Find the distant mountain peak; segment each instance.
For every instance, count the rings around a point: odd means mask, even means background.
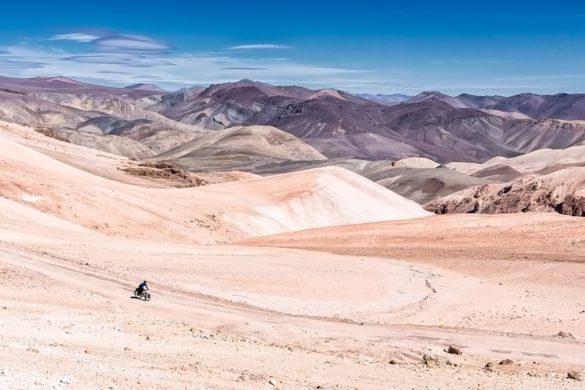
[[[258,88],[267,87],[273,87],[272,85],[248,79],[243,79],[238,81],[221,83],[216,84],[212,84],[207,87],[207,90],[212,91],[223,90],[227,90],[235,88],[248,87],[254,87]]]
[[[346,100],[348,100],[340,94],[344,93],[342,91],[330,88],[326,88],[316,91],[311,97],[312,99],[329,96],[332,97],[339,99]]]
[[[124,89],[135,90],[140,91],[161,92],[168,92],[163,89],[153,84],[145,83],[138,83],[136,84],[135,84],[124,87]]]
[[[456,108],[465,108],[469,107],[457,98],[453,97],[437,91],[424,91],[407,101],[409,103],[417,103],[426,101],[431,100],[436,101],[440,101],[448,104]]]
[[[236,86],[245,85],[264,86],[273,87],[273,85],[259,81],[255,80],[247,79],[241,79],[241,80],[234,82],[230,82],[223,84],[219,84],[222,85],[229,85]]]
[[[414,97],[439,97],[443,98],[444,97],[450,97],[450,96],[445,94],[438,91],[424,91]]]

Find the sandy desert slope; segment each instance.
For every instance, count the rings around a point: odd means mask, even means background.
[[[447,326],[481,329],[485,331],[519,332],[534,335],[555,334],[565,327],[583,338],[585,334],[585,316],[582,281],[585,276],[585,257],[583,253],[585,242],[585,223],[584,219],[548,214],[515,214],[504,216],[485,216],[463,215],[437,216],[418,221],[399,221],[311,230],[271,237],[262,237],[247,241],[246,245],[295,248],[347,255],[372,256],[403,260],[418,264],[431,264],[446,270],[463,274],[463,279],[445,288],[458,298],[453,302],[433,301],[421,318],[427,323],[431,319]],[[414,321],[415,315],[407,320]]]
[[[249,180],[232,183],[194,188],[146,188],[102,177],[70,165],[29,146],[28,139],[5,136],[0,132],[0,165],[2,172],[0,195],[24,203],[78,224],[108,233],[134,237],[198,243],[226,242],[247,237],[317,227],[381,220],[410,218],[428,215],[421,207],[351,172],[337,168],[314,169],[303,174],[287,174]],[[300,214],[300,210],[314,210],[320,212]],[[107,156],[100,164],[107,164],[104,160],[116,162]],[[362,203],[356,205],[353,199],[361,199]],[[93,151],[89,154],[99,160]],[[281,188],[275,193],[274,188]]]
[[[80,146],[38,143],[37,135],[7,131],[0,139],[0,388],[240,388],[325,389],[450,388],[579,389],[583,383],[566,377],[569,370],[585,370],[583,278],[583,220],[553,215],[522,215],[504,219],[490,216],[427,216],[419,206],[342,169],[325,169],[188,189],[150,187],[143,182],[121,182],[117,159],[91,151],[85,164]],[[279,236],[257,236],[317,226],[414,217],[407,220],[311,230]],[[154,300],[145,302],[130,298],[136,283],[147,278]],[[199,245],[253,237],[242,245]],[[451,344],[462,348],[463,355],[449,355],[443,350]],[[513,359],[512,365],[497,365],[503,359]],[[493,371],[482,369],[488,361],[494,363]]]
[[[468,174],[473,174],[487,168],[502,166],[508,166],[522,173],[538,173],[553,167],[561,168],[565,166],[579,166],[585,164],[585,146],[580,145],[562,149],[541,149],[512,158],[496,157],[481,164],[460,162],[448,163],[447,167],[460,172]]]
[[[504,280],[505,287],[498,287],[497,280],[464,274],[433,265],[358,256],[335,255],[286,249],[227,246],[196,246],[111,237],[71,223],[4,198],[0,202],[0,272],[2,276],[0,322],[0,383],[9,388],[51,387],[64,388],[206,387],[211,388],[272,388],[271,379],[280,388],[359,388],[418,387],[485,388],[578,388],[579,382],[565,378],[567,369],[584,367],[582,334],[571,326],[564,306],[562,316],[546,312],[553,323],[541,334],[531,335],[514,320],[527,304],[543,310],[538,294],[546,294],[551,303],[559,303],[559,296],[544,288],[526,293],[511,276]],[[519,297],[518,308],[500,305],[471,308],[471,300],[490,291],[496,303],[503,293]],[[130,298],[135,282],[147,278],[155,299],[147,303]],[[460,356],[444,354],[443,349],[450,344],[461,346],[465,353]],[[421,363],[424,354],[441,358],[438,367],[428,367]],[[566,328],[578,339],[553,337],[547,333]],[[483,318],[501,324],[488,330],[477,327]],[[481,368],[488,360],[497,364],[494,373]],[[498,366],[497,361],[507,358],[515,360],[512,366]],[[481,288],[471,297],[470,290]]]
[[[472,214],[436,216],[415,221],[392,221],[333,228],[309,230],[301,232],[251,239],[245,243],[252,244],[298,248],[314,250],[326,250],[346,254],[359,253],[363,255],[393,257],[410,261],[435,264],[448,267],[455,264],[466,266],[462,270],[469,272],[475,267],[481,268],[489,260],[544,261],[548,262],[581,264],[585,262],[583,250],[585,243],[585,219],[549,213],[526,213],[506,215],[472,215]]]
[[[171,159],[181,161],[185,165],[197,170],[210,169],[220,170],[231,164],[240,166],[244,166],[247,161],[252,160],[273,159],[277,161],[306,161],[327,160],[324,156],[312,147],[295,137],[276,128],[269,126],[250,126],[246,127],[234,127],[213,132],[185,143],[174,149],[169,150],[157,157],[159,159]],[[206,159],[217,160],[215,165],[200,167],[200,162]]]

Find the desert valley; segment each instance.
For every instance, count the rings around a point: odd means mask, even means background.
[[[101,86],[61,77],[0,78],[0,388],[113,388],[420,389],[429,388],[525,389],[577,389],[585,387],[585,177],[585,95],[450,96],[432,91],[413,96],[354,95],[338,90],[278,86],[247,80],[169,92],[148,83],[121,88]],[[147,279],[153,299],[146,303],[132,296],[135,286]]]

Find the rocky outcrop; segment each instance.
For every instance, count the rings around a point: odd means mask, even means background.
[[[120,169],[131,175],[137,176],[148,177],[154,179],[161,179],[169,182],[173,184],[177,187],[196,187],[206,185],[206,181],[192,174],[169,163],[155,162],[147,162],[149,161],[138,164],[130,165]]]
[[[572,195],[568,195],[563,201],[555,206],[555,211],[556,211],[562,214],[576,216],[585,216],[585,198],[581,196],[582,197],[576,197]]]
[[[545,175],[529,175],[505,184],[488,184],[467,189],[429,203],[424,208],[437,214],[462,213],[473,213],[492,214],[530,212],[555,212],[566,215],[577,216],[585,216],[585,168],[577,167],[564,169]]]

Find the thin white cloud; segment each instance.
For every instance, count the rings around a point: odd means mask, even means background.
[[[233,46],[226,49],[231,50],[273,50],[288,49],[292,49],[293,47],[292,46],[276,44],[244,44],[246,45],[241,45]]]
[[[58,34],[46,39],[50,41],[69,41],[92,44],[93,48],[99,52],[130,53],[158,53],[168,51],[173,48],[167,44],[148,37],[137,35],[116,34],[106,33],[97,34],[93,33],[77,32],[73,33]]]
[[[59,34],[55,35],[47,39],[50,40],[57,41],[62,40],[79,42],[88,43],[100,38],[101,37],[93,34],[83,33],[69,33],[67,34]]]
[[[117,65],[128,67],[154,67],[162,65],[175,65],[171,62],[155,56],[136,55],[129,53],[99,53],[95,54],[87,54],[65,57],[60,60],[64,61],[68,61],[80,63],[96,64]]]
[[[173,49],[169,45],[152,39],[147,37],[135,35],[113,35],[100,38],[94,42],[100,51],[111,52],[115,52],[148,53],[155,53],[164,52]]]

